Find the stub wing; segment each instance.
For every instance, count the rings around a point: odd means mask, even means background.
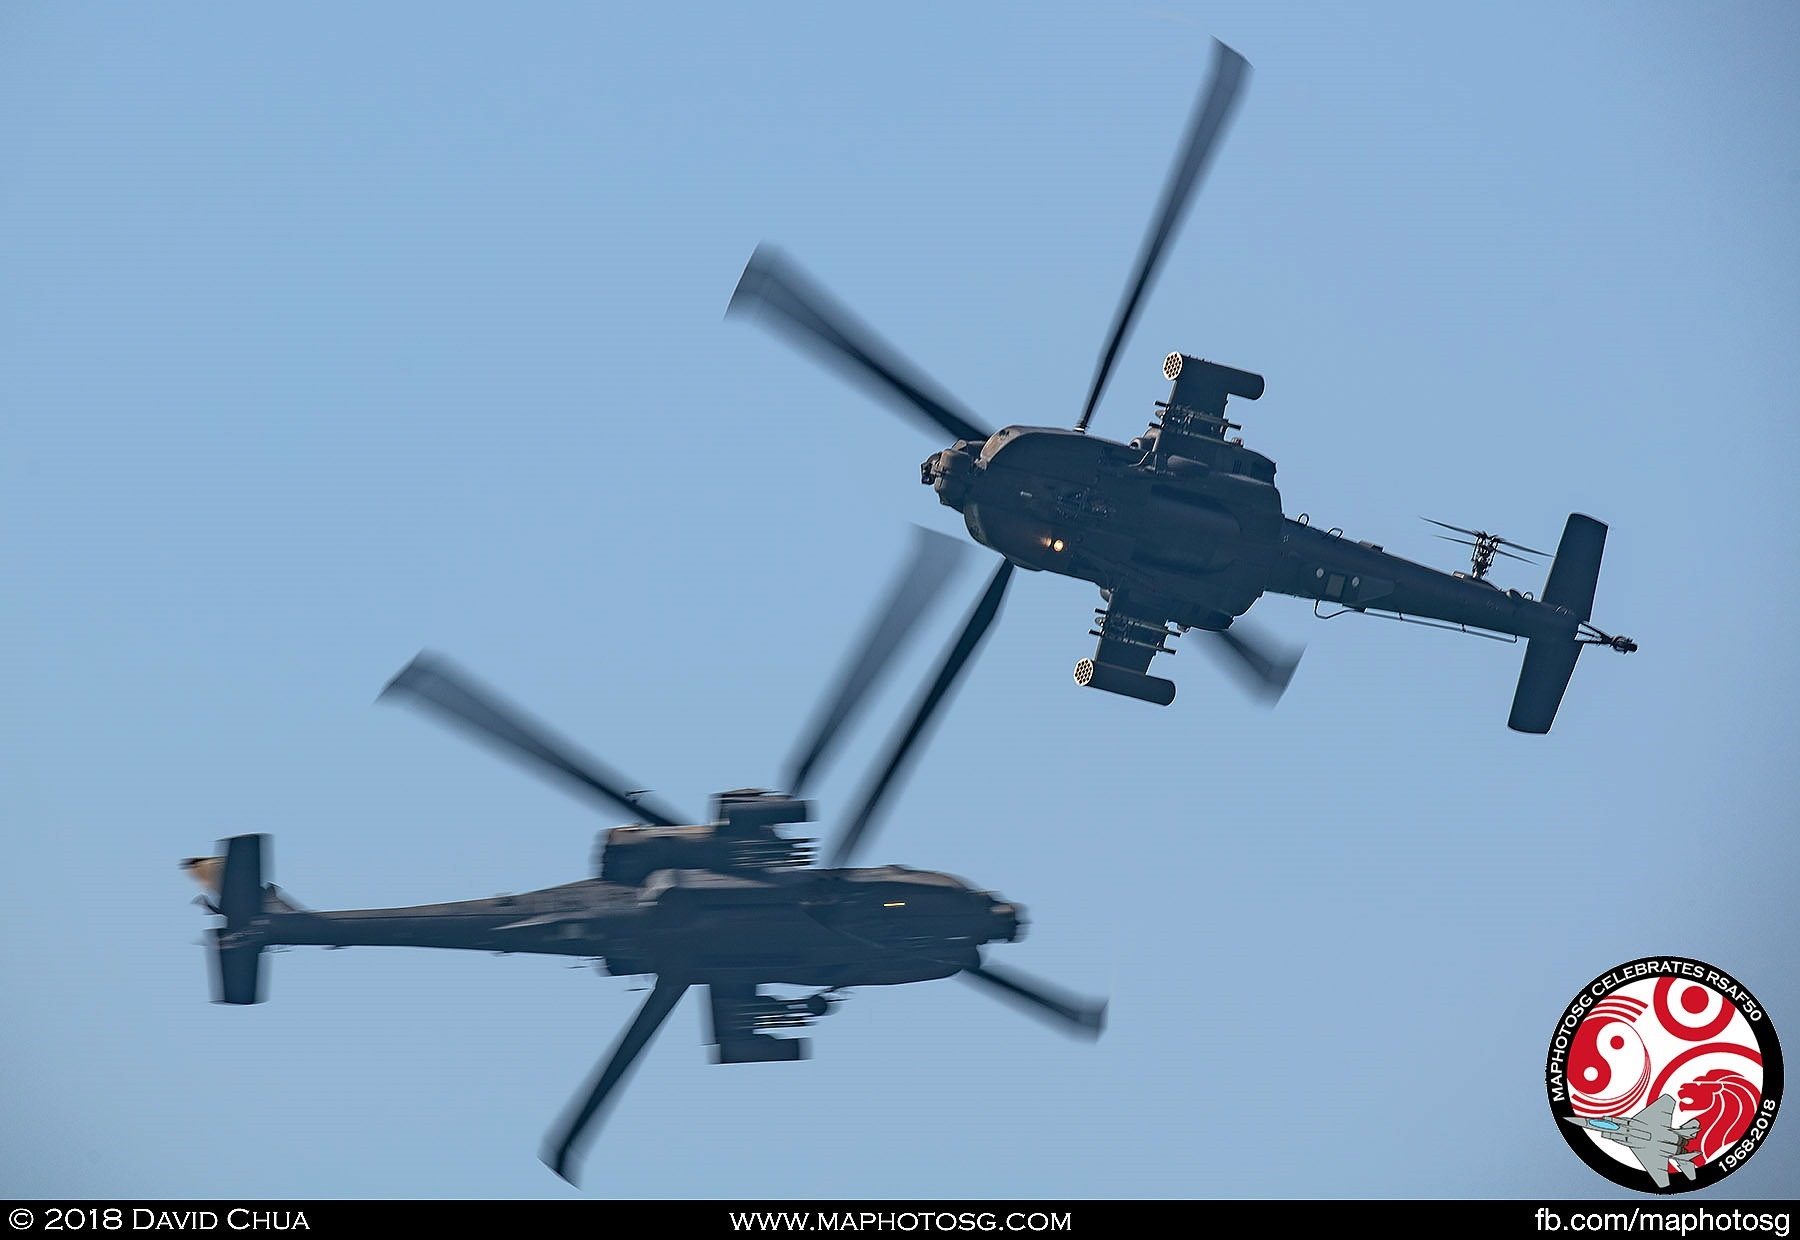
[[[753,985],[715,982],[709,985],[714,1063],[776,1062],[792,1061],[808,1057],[808,1039],[777,1037],[763,1031],[769,1028],[797,1028],[809,1023],[809,1016],[787,1002],[766,997]]]
[[[1094,656],[1077,662],[1074,679],[1079,684],[1163,705],[1171,703],[1176,690],[1172,681],[1146,674],[1150,663],[1158,653],[1170,653],[1166,639],[1171,635],[1161,614],[1150,611],[1116,590],[1111,593],[1108,607],[1098,614],[1098,628],[1092,632],[1099,638]]]

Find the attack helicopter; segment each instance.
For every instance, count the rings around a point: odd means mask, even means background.
[[[777,328],[845,370],[912,417],[956,440],[922,462],[920,480],[963,517],[971,537],[1005,557],[994,579],[1001,589],[1012,566],[1084,579],[1099,586],[1103,605],[1095,611],[1096,652],[1074,666],[1077,684],[1163,705],[1173,702],[1174,682],[1147,673],[1154,656],[1174,652],[1170,639],[1194,629],[1208,634],[1265,698],[1281,696],[1300,657],[1231,627],[1264,593],[1311,599],[1320,618],[1351,614],[1400,619],[1528,644],[1508,723],[1517,732],[1548,732],[1582,648],[1595,644],[1630,654],[1636,641],[1598,629],[1590,620],[1608,526],[1586,514],[1569,515],[1542,596],[1500,587],[1487,578],[1495,556],[1528,549],[1485,532],[1450,526],[1473,539],[1470,571],[1443,572],[1389,553],[1380,545],[1284,516],[1273,460],[1245,446],[1226,410],[1229,399],[1258,400],[1266,387],[1259,374],[1173,351],[1162,367],[1172,387],[1145,433],[1123,444],[1086,433],[1117,357],[1244,85],[1250,67],[1240,54],[1218,42],[1210,87],[1202,91],[1101,353],[1081,414],[1072,428],[1014,425],[993,430],[930,381],[778,251],[763,245],[754,252],[734,292],[727,312],[763,312]]]
[[[824,868],[816,865],[813,842],[784,835],[782,827],[812,820],[812,806],[800,794],[944,585],[957,542],[922,530],[916,554],[787,765],[782,792],[748,788],[716,794],[711,822],[696,825],[577,750],[445,660],[422,653],[398,674],[382,694],[406,696],[635,820],[600,835],[593,878],[522,894],[412,907],[334,911],[305,910],[268,882],[268,836],[248,833],[221,841],[222,853],[181,863],[207,891],[198,902],[225,922],[209,934],[214,1002],[249,1005],[265,1000],[264,951],[282,946],[410,946],[592,958],[612,976],[655,975],[652,990],[587,1089],[549,1137],[541,1157],[559,1175],[573,1181],[572,1161],[610,1098],[686,991],[699,986],[707,991],[713,1063],[790,1062],[808,1057],[808,1040],[773,1032],[801,1029],[834,1010],[850,987],[903,984],[959,975],[1082,1036],[1098,1037],[1106,1005],[1070,997],[1024,975],[985,963],[983,947],[1019,939],[1026,921],[1021,907],[948,874],[896,866],[847,868],[931,723],[999,611],[1000,591],[986,589],[880,764]]]

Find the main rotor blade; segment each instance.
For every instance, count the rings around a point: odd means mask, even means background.
[[[933,391],[933,385],[920,372],[834,300],[781,253],[764,244],[755,250],[732,296],[727,312],[747,312],[759,306],[776,315],[776,321],[795,339],[810,346],[898,404],[902,410],[921,417],[960,440],[984,441],[991,435],[952,398]]]
[[[1187,205],[1242,88],[1249,64],[1238,52],[1215,40],[1215,57],[1210,89],[1197,103],[1179,155],[1172,169],[1155,215],[1095,373],[1088,397],[1076,429],[1085,431],[1102,394],[1118,352],[1153,281],[1169,241],[1179,225]]]
[[[959,975],[981,982],[991,987],[998,993],[1023,1002],[1040,1014],[1047,1014],[1063,1022],[1066,1031],[1091,1039],[1098,1038],[1103,1029],[1106,1006],[1104,1002],[1095,1004],[1053,993],[1045,984],[1010,971],[1003,971],[985,964],[963,970]]]
[[[781,787],[798,798],[811,770],[827,752],[916,629],[917,623],[945,588],[957,561],[967,550],[958,540],[915,526],[915,545],[910,563],[875,616],[855,661],[847,667],[809,732],[810,740],[797,750]]]
[[[1235,627],[1211,633],[1220,640],[1214,648],[1228,653],[1227,665],[1235,670],[1254,693],[1272,705],[1285,691],[1304,652],[1282,649],[1262,639],[1238,632]]]
[[[630,790],[628,783],[595,760],[577,753],[565,742],[442,659],[422,652],[385,686],[380,697],[404,691],[501,748],[532,759],[625,810],[637,821],[664,826],[680,825],[681,819]]]
[[[649,1043],[688,987],[688,983],[669,980],[659,975],[652,991],[622,1036],[579,1109],[563,1124],[561,1137],[552,1145],[547,1143],[542,1158],[561,1178],[574,1182],[568,1166],[574,1147],[588,1125],[626,1075],[636,1059]]]
[[[828,863],[830,869],[845,866],[870,826],[890,786],[997,615],[1013,569],[1012,561],[1005,559],[994,574],[958,638],[941,665],[935,679],[919,703],[910,722],[893,747],[883,768],[867,790],[860,809],[851,821]]]

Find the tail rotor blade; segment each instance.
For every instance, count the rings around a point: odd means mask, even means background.
[[[1473,539],[1486,541],[1499,546],[1511,547],[1518,551],[1541,557],[1546,556],[1550,554],[1483,531],[1471,530],[1433,519],[1420,517],[1427,522],[1468,536]],[[1446,540],[1474,547],[1479,544],[1448,537],[1444,535],[1437,536]]]
[[[575,1110],[561,1127],[561,1136],[544,1148],[543,1159],[559,1177],[574,1182],[568,1166],[575,1148],[592,1121],[657,1032],[688,987],[688,983],[672,981],[659,976],[651,993],[620,1039],[608,1061],[604,1065],[581,1106]]]
[[[732,296],[726,313],[750,311],[759,308],[774,314],[777,325],[802,344],[809,345],[912,415],[944,430],[959,440],[985,441],[990,434],[952,398],[939,394],[922,374],[805,275],[786,257],[765,244],[755,250]]]
[[[1534,549],[1503,538],[1497,538],[1495,541],[1504,546],[1513,548],[1518,551],[1527,553],[1532,556],[1543,557],[1548,556],[1550,553]]]
[[[1058,994],[1045,984],[1019,974],[984,965],[964,969],[960,975],[986,985],[999,994],[1025,1005],[1036,1014],[1053,1018],[1067,1032],[1090,1039],[1098,1038],[1103,1029],[1106,1003],[1092,1003]]]
[[[1517,560],[1528,563],[1534,562],[1530,557],[1502,549],[1498,545],[1490,548],[1494,555]],[[1473,548],[1480,548],[1483,544],[1473,541],[1439,534],[1435,536],[1441,539],[1456,544]],[[1493,540],[1497,543],[1504,543],[1504,540]]]
[[[798,798],[812,769],[823,758],[913,634],[920,619],[941,594],[965,548],[959,541],[917,526],[912,560],[880,608],[854,662],[848,666],[808,734],[810,739],[797,750],[781,787]]]
[[[1421,519],[1443,528],[1467,535],[1472,538],[1484,537],[1482,532],[1464,528],[1430,518],[1421,517]]]
[[[1180,223],[1196,185],[1207,164],[1240,93],[1250,65],[1237,51],[1215,41],[1215,60],[1210,88],[1198,103],[1154,217],[1101,356],[1076,430],[1085,430],[1103,392],[1119,350],[1156,275],[1168,243]]]
[[[637,821],[664,826],[679,825],[680,819],[629,789],[630,785],[592,758],[580,754],[545,728],[443,659],[422,652],[391,680],[380,697],[404,692],[515,756],[528,757],[548,770],[570,780],[634,816]]]
[[[996,617],[1013,569],[1012,561],[1007,560],[996,571],[956,641],[941,665],[934,681],[920,701],[908,725],[891,750],[886,763],[865,794],[861,807],[850,823],[828,863],[832,869],[846,865],[866,833],[897,775]]]

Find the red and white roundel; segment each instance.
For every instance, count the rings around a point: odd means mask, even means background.
[[[1766,1137],[1778,1108],[1782,1081],[1779,1045],[1769,1018],[1743,984],[1705,963],[1675,956],[1633,961],[1600,975],[1576,996],[1559,1021],[1547,1059],[1546,1084],[1553,1115],[1566,1141],[1591,1167],[1618,1183],[1645,1191],[1675,1193],[1704,1187],[1743,1165]]]

